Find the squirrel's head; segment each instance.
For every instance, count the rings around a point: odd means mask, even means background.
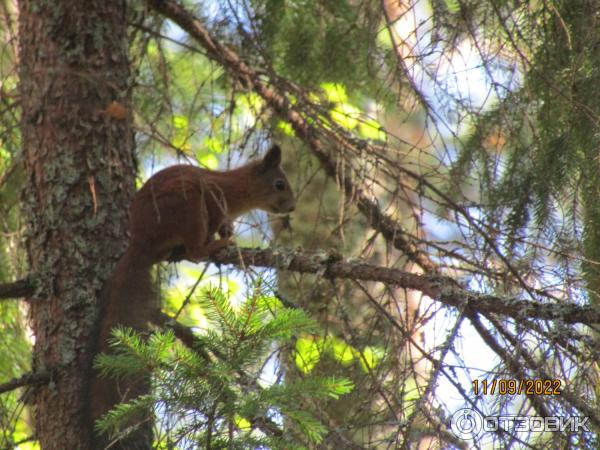
[[[258,161],[254,167],[256,179],[252,186],[257,190],[253,193],[256,197],[259,208],[272,213],[288,213],[294,210],[295,206],[295,199],[285,172],[281,169],[281,148],[277,145],[273,145],[262,160]]]

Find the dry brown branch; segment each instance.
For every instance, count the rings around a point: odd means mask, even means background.
[[[580,323],[591,325],[600,323],[600,311],[593,307],[561,303],[546,303],[492,295],[475,293],[458,286],[454,278],[437,275],[421,275],[396,269],[368,264],[360,260],[345,261],[325,253],[307,254],[284,249],[272,250],[239,249],[230,247],[212,256],[212,262],[233,264],[242,267],[251,266],[267,267],[304,273],[319,274],[326,278],[345,278],[359,281],[375,281],[407,289],[419,291],[433,299],[439,301],[447,306],[475,311],[484,314],[490,313],[504,315],[515,319],[534,318],[545,320],[559,320],[565,323]]]
[[[20,387],[32,385],[38,385],[46,383],[50,380],[50,375],[47,373],[29,373],[24,375],[19,378],[15,378],[7,382],[0,385],[0,394],[5,393],[11,391]]]
[[[16,299],[20,298],[27,297],[33,294],[33,287],[31,283],[28,279],[23,279],[12,283],[0,284],[0,299]]]
[[[397,269],[369,264],[361,260],[343,260],[339,256],[326,253],[304,253],[289,249],[260,249],[238,248],[232,246],[214,255],[210,260],[215,263],[232,264],[243,269],[249,266],[265,267],[301,273],[316,274],[329,279],[351,279],[357,281],[365,281],[378,282],[420,292],[447,306],[463,310],[469,310],[482,314],[497,314],[518,320],[529,319],[556,320],[566,323],[579,323],[591,326],[600,323],[600,310],[592,306],[582,306],[565,303],[548,303],[472,292],[459,286],[453,278],[439,275],[421,275]],[[16,298],[31,295],[33,288],[27,280],[20,280],[14,283],[0,285],[0,298]]]

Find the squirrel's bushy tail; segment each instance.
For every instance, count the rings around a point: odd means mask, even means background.
[[[152,262],[145,258],[143,253],[130,247],[122,256],[117,265],[101,296],[98,320],[94,340],[94,347],[90,353],[93,357],[99,353],[110,353],[108,342],[112,330],[117,326],[129,327],[139,332],[148,332],[151,317],[158,305],[158,299],[154,289],[151,273]],[[92,369],[89,400],[89,417],[92,424],[119,403],[131,400],[141,395],[149,393],[151,388],[149,376],[141,375],[116,379],[108,377],[101,377],[96,369]],[[152,448],[152,423],[149,413],[141,417],[137,417],[122,428],[135,428],[135,430],[108,448],[115,449],[126,449],[139,450]],[[112,442],[107,436],[100,436],[94,429],[93,448],[100,450],[108,447]]]

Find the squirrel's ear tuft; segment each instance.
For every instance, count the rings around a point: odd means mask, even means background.
[[[269,150],[266,154],[263,159],[264,169],[270,169],[279,167],[281,160],[281,151],[280,147],[275,143]]]

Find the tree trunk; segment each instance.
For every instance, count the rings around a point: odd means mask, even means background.
[[[51,382],[33,392],[36,436],[43,449],[89,449],[91,432],[85,418],[87,380],[90,373],[90,340],[97,313],[97,298],[123,246],[127,220],[127,208],[134,190],[134,169],[130,98],[126,2],[111,0],[94,1],[78,0],[21,0],[19,4],[20,70],[23,146],[27,186],[24,191],[23,206],[28,226],[27,245],[31,273],[34,277],[35,293],[31,299],[31,324],[35,337],[33,364],[35,372],[51,372]]]

